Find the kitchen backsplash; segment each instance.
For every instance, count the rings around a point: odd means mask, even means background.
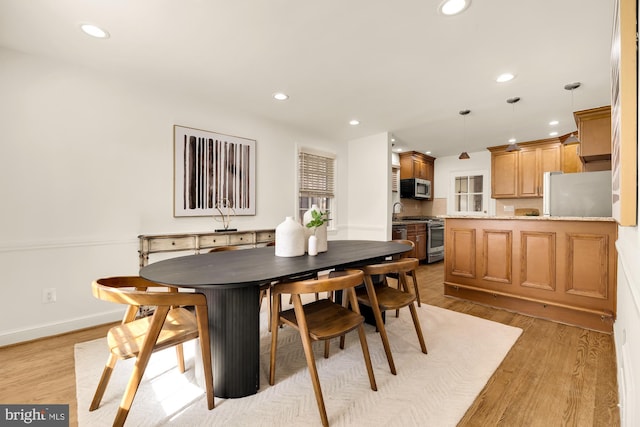
[[[423,201],[406,198],[401,198],[400,200],[403,205],[403,211],[397,215],[401,217],[409,216],[411,217],[418,216],[431,216],[446,215],[446,204],[447,202],[446,198],[437,198],[432,201]]]
[[[542,198],[534,198],[530,199],[496,199],[496,216],[512,216],[516,215],[516,209],[536,209],[542,214],[543,209],[543,205]]]

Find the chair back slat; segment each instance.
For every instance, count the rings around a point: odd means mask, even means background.
[[[311,279],[293,282],[282,283],[275,285],[272,289],[272,294],[276,295],[284,293],[292,295],[335,291],[353,287],[363,283],[364,273],[359,270],[346,270],[346,275],[321,279]]]
[[[373,275],[393,273],[405,273],[417,269],[419,264],[419,260],[415,258],[401,258],[401,259],[390,262],[368,265],[362,268],[365,275]]]
[[[136,276],[118,277],[106,278],[95,280],[92,284],[92,290],[94,297],[106,301],[123,304],[138,306],[142,305],[149,306],[202,305],[206,305],[206,298],[203,294],[195,293],[178,292],[173,288],[158,284]],[[148,292],[150,288],[164,289],[164,292]]]

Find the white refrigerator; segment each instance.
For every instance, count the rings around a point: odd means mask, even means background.
[[[545,172],[543,180],[543,216],[588,217],[612,217],[612,178],[611,171],[599,171],[597,172],[571,173],[553,172]]]

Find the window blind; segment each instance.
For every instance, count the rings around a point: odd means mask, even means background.
[[[334,197],[334,167],[335,159],[331,157],[300,151],[298,168],[299,174],[300,196],[309,197]]]

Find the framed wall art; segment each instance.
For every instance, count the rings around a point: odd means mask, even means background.
[[[195,216],[204,216],[255,215],[256,204],[255,195],[255,183],[256,141],[254,140],[175,125],[174,130],[174,217]]]
[[[616,0],[615,4],[611,63],[612,114],[611,118],[612,134],[612,215],[621,226],[635,226],[637,222],[637,199],[638,183],[637,160],[637,64],[636,41],[636,0]]]

